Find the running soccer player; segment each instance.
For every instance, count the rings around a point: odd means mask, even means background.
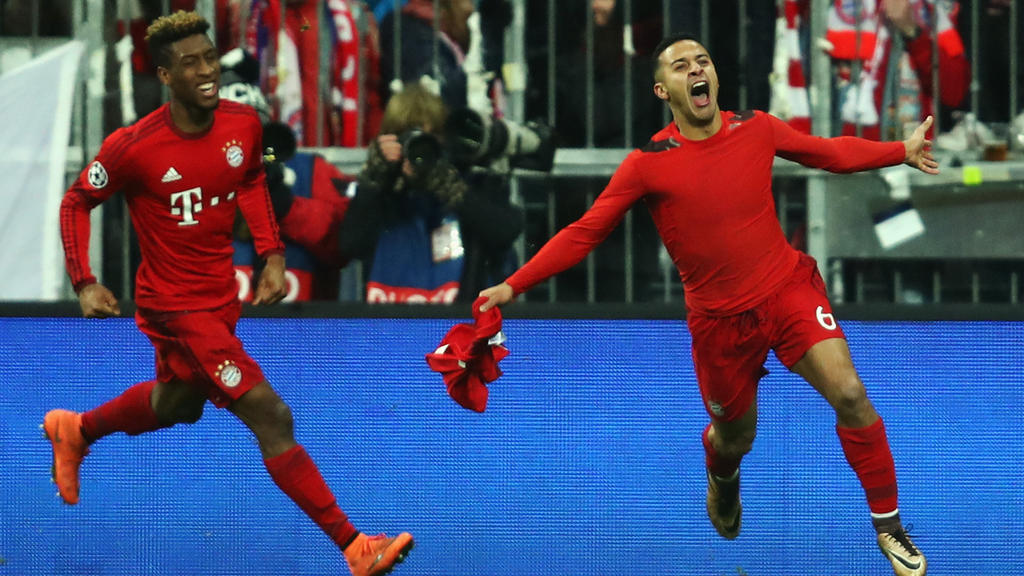
[[[899,517],[895,468],[884,426],[855,370],[843,332],[835,320],[815,260],[789,246],[777,218],[771,188],[774,156],[837,173],[848,173],[904,163],[931,175],[939,172],[925,135],[933,120],[929,116],[905,142],[875,142],[849,136],[826,139],[802,134],[766,112],[723,112],[716,103],[720,84],[709,52],[694,37],[679,35],[666,38],[655,51],[654,93],[670,107],[674,119],[642,148],[629,154],[591,207],[581,218],[555,235],[532,259],[503,282],[479,293],[488,299],[480,310],[503,305],[542,281],[577,264],[616,227],[625,213],[641,198],[645,201],[683,282],[696,376],[710,422],[703,434],[707,471],[707,513],[718,533],[729,540],[738,537],[741,521],[739,470],[741,459],[751,448],[756,433],[758,384],[769,349],[824,397],[836,412],[836,432],[847,460],[863,486],[880,548],[898,576],[924,576],[927,560],[909,538]]]
[[[195,12],[178,12],[155,20],[146,32],[161,82],[169,88],[171,101],[131,126],[118,130],[105,140],[97,156],[65,194],[60,211],[60,224],[69,275],[86,318],[104,318],[121,314],[117,299],[91,272],[88,258],[89,212],[118,191],[124,192],[143,256],[136,276],[136,324],[150,339],[156,353],[156,379],[132,385],[119,396],[83,414],[59,409],[46,413],[43,426],[53,448],[53,473],[60,495],[68,505],[79,502],[79,467],[91,443],[116,432],[136,435],[201,419],[206,401],[230,411],[254,433],[270,477],[342,550],[353,576],[373,576],[390,572],[414,545],[411,534],[367,536],[356,529],[338,505],[312,459],[294,437],[292,411],[266,380],[259,366],[245,351],[234,331],[241,312],[232,260],[232,231],[236,210],[241,209],[265,266],[259,278],[253,304],[270,305],[286,296],[284,252],[266,187],[261,148],[262,126],[254,108],[229,101],[219,102],[220,56],[206,33],[210,25]]]

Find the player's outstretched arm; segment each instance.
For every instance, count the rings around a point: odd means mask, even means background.
[[[78,294],[83,316],[87,318],[104,318],[121,315],[118,301],[111,291],[101,284],[97,283],[93,283],[82,288]]]
[[[502,283],[483,290],[479,293],[478,297],[485,297],[489,299],[480,306],[480,311],[484,312],[496,306],[501,306],[511,301],[514,297],[514,290],[507,282]]]
[[[904,163],[923,172],[930,174],[939,174],[939,164],[934,158],[931,151],[932,142],[926,139],[926,134],[933,122],[933,116],[928,116],[914,131],[910,137],[904,141],[906,152]]]

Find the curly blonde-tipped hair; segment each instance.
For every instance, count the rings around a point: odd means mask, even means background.
[[[206,34],[210,27],[209,22],[196,12],[179,10],[175,13],[157,18],[147,29],[145,39],[157,65],[166,68],[170,66],[172,58],[170,47],[175,42],[197,34]]]

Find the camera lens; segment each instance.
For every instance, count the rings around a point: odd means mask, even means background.
[[[414,172],[419,175],[431,170],[437,163],[442,153],[440,141],[434,136],[421,130],[416,129],[405,132],[400,139],[404,156],[411,164]]]

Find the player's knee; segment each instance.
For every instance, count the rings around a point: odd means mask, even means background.
[[[199,404],[183,405],[178,408],[175,421],[178,423],[193,424],[200,420],[204,411],[204,403]]]
[[[185,395],[173,395],[159,396],[153,407],[155,414],[160,422],[171,425],[178,424],[192,424],[200,420],[203,414],[205,401],[196,401]]]
[[[270,425],[280,432],[286,434],[291,434],[294,424],[293,415],[289,406],[282,400],[278,399],[270,408],[269,413],[269,421]]]
[[[753,445],[756,435],[756,430],[752,429],[737,433],[729,437],[724,436],[720,438],[721,447],[718,451],[723,457],[732,458],[741,458],[752,450]]]
[[[848,414],[855,413],[863,409],[868,402],[866,392],[862,382],[855,374],[838,379],[831,384],[830,389],[831,389],[830,398],[837,413],[844,414]]]

